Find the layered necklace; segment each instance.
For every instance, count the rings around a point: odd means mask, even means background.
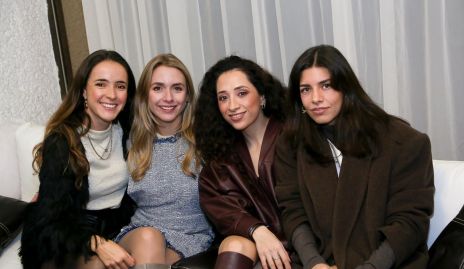
[[[101,151],[101,153],[99,152],[92,141],[92,139],[91,137],[88,132],[86,136],[88,140],[93,151],[100,160],[106,160],[110,157],[112,150],[112,141],[113,137],[112,132],[113,129],[112,124],[110,127],[109,138],[107,143],[105,147],[101,146],[100,144],[96,143],[96,145]]]

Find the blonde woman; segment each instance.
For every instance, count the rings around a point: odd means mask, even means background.
[[[128,159],[129,169],[131,174],[127,192],[138,206],[130,224],[124,228],[116,239],[134,258],[137,264],[172,264],[182,258],[191,256],[207,249],[214,238],[214,234],[199,205],[197,176],[201,165],[194,151],[194,140],[192,128],[193,110],[195,99],[194,88],[189,72],[183,63],[172,54],[161,54],[152,59],[145,67],[139,81],[134,103],[135,109],[133,127],[131,131],[131,146]]]

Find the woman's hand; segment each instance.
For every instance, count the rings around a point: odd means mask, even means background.
[[[280,241],[266,226],[260,226],[253,232],[252,236],[255,242],[257,250],[263,269],[291,269],[290,260],[287,252],[284,247]]]
[[[123,248],[121,246],[110,240],[106,240],[98,236],[92,236],[92,250],[97,253],[98,256],[106,268],[117,269],[127,269],[135,265],[135,261],[133,257],[129,255],[129,253]]]

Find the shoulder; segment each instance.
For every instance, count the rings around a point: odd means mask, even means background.
[[[392,118],[389,122],[386,130],[384,130],[387,135],[386,137],[389,137],[394,144],[403,145],[407,144],[427,141],[429,140],[427,135],[413,128],[410,124],[405,121],[396,118]],[[382,129],[381,132],[382,134]]]
[[[70,151],[69,150],[69,144],[67,139],[63,134],[55,132],[53,132],[47,136],[44,140],[43,145],[43,150],[44,154],[47,153],[52,153],[52,152],[56,154],[66,152]]]
[[[429,137],[425,134],[415,129],[404,121],[397,119],[391,119],[385,130],[381,130],[381,140],[384,148],[384,152],[387,152],[394,160],[411,161],[417,158],[431,159],[431,145]]]

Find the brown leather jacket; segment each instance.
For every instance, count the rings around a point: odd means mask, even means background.
[[[264,224],[287,246],[280,220],[280,215],[274,190],[274,177],[272,171],[272,165],[274,158],[275,142],[282,129],[282,124],[271,118],[266,129],[261,149],[258,167],[259,173],[259,179],[254,171],[250,155],[244,140],[239,142],[235,147],[242,161],[242,169],[232,162],[224,161],[213,161],[206,165],[201,172],[199,181],[200,203],[205,213],[222,236],[239,235],[251,239],[249,233],[252,228],[260,224]]]

